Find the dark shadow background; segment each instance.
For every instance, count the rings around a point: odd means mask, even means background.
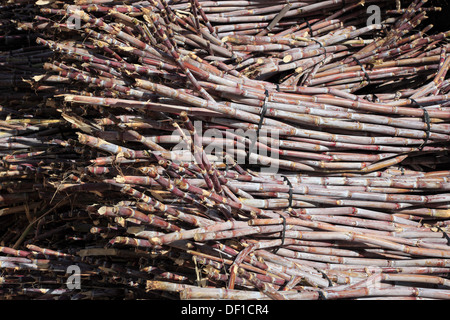
[[[429,18],[426,20],[430,23],[434,25],[433,31],[441,32],[450,30],[450,0],[431,0],[424,5],[427,7],[435,6],[443,8],[440,12],[432,12],[428,13]]]

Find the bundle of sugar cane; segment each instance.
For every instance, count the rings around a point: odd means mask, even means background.
[[[39,113],[9,100],[2,124],[2,153],[0,194],[2,294],[11,299],[31,298],[86,299],[154,298],[187,299],[449,299],[448,280],[450,247],[448,235],[449,195],[448,167],[449,127],[447,70],[449,61],[444,32],[424,37],[412,30],[421,26],[427,12],[438,9],[424,7],[425,1],[415,1],[408,6],[394,8],[386,1],[372,1],[398,20],[387,19],[380,26],[366,27],[360,18],[362,8],[357,1],[310,1],[304,2],[228,1],[219,8],[213,2],[195,0],[188,2],[120,2],[86,1],[41,3],[35,22],[22,21],[19,28],[40,30],[36,42],[55,53],[43,66],[42,74],[33,73],[33,89],[42,93]],[[279,67],[298,61],[308,68],[299,75],[298,68],[257,74],[248,71],[272,68],[276,60]],[[68,269],[76,267],[82,274],[78,287],[69,281]],[[383,31],[377,40],[372,30]]]
[[[159,47],[153,47],[119,29],[114,22],[108,23],[81,11],[76,12],[83,21],[101,29],[96,31],[91,28],[81,33],[93,40],[81,43],[72,41],[61,44],[39,38],[38,42],[66,55],[69,60],[47,63],[44,67],[53,72],[48,76],[34,78],[40,83],[76,80],[86,90],[86,85],[96,91],[74,95],[65,95],[65,102],[105,106],[127,104],[135,108],[137,99],[141,101],[139,109],[157,111],[172,109],[175,114],[186,110],[204,123],[212,123],[225,129],[254,130],[267,136],[259,140],[255,148],[274,152],[282,158],[278,166],[310,171],[356,170],[362,172],[370,172],[404,160],[404,154],[430,150],[427,145],[435,146],[434,151],[446,152],[448,126],[445,122],[449,113],[434,106],[449,99],[445,92],[434,95],[414,95],[415,99],[391,100],[381,103],[366,100],[359,96],[328,88],[312,88],[278,85],[269,82],[252,80],[238,73],[226,71],[230,66],[221,66],[222,70],[200,58],[196,52],[189,51],[191,42],[172,42],[168,39],[178,39],[179,31],[184,24],[175,25],[168,17],[151,12],[149,8],[142,8],[144,19],[160,38],[154,40]],[[290,148],[305,150],[305,144],[297,142],[311,142],[309,150],[319,145],[329,147],[331,140],[340,151],[344,148],[383,151],[387,153],[366,156],[371,160],[360,163],[347,163],[332,154],[327,156],[284,150],[288,144]],[[97,48],[105,53],[112,48],[127,54],[127,60],[136,59],[142,64],[117,61],[117,53],[111,52],[112,57],[99,56]],[[441,85],[450,61],[445,58],[434,79]],[[112,9],[111,15],[123,22],[132,22],[130,17]],[[229,57],[234,55],[235,51],[230,51],[224,46],[214,45],[218,53]],[[66,64],[73,59],[80,61],[77,68]],[[197,40],[212,50],[212,42]],[[250,150],[250,139],[243,139],[242,143]],[[342,159],[365,159],[350,154]],[[197,109],[182,108],[180,103]],[[177,23],[176,17],[166,13]],[[165,103],[149,103],[148,100]],[[418,105],[428,107],[420,109]],[[143,28],[136,28],[137,33]],[[175,104],[179,107],[166,106]]]
[[[429,37],[423,35],[434,26],[428,25],[421,31],[416,33],[410,32],[426,20],[428,12],[439,11],[440,7],[423,7],[424,1],[416,1],[411,3],[407,10],[383,10],[383,20],[378,23],[369,24],[368,11],[372,3],[376,3],[375,8],[380,12],[388,4],[378,1],[353,2],[325,1],[315,3],[293,2],[233,10],[234,1],[223,1],[220,8],[214,8],[215,11],[225,10],[220,13],[206,13],[208,20],[219,24],[214,29],[221,40],[230,45],[234,52],[243,58],[234,66],[248,76],[263,79],[278,79],[282,84],[336,87],[353,92],[370,84],[372,92],[378,84],[382,84],[388,81],[409,83],[430,73],[432,69],[436,69],[439,53],[432,49],[440,49],[438,44],[449,35],[445,31]],[[217,4],[212,2],[200,2],[203,10]],[[329,14],[324,17],[317,13],[327,7]],[[248,21],[254,21],[262,24],[260,29]],[[375,33],[382,38],[377,40],[373,37]],[[302,23],[292,19],[299,16]],[[415,60],[419,55],[423,60]],[[284,26],[290,22],[291,27]],[[176,8],[184,7],[177,4]],[[226,25],[232,22],[236,24]]]
[[[39,214],[34,235],[29,235],[23,245],[28,249],[59,258],[71,254],[92,267],[93,262],[82,260],[86,257],[107,256],[126,265],[127,274],[115,276],[149,281],[139,284],[131,291],[137,297],[144,293],[181,291],[181,298],[254,298],[257,292],[260,297],[302,299],[382,296],[413,296],[420,292],[419,297],[430,298],[446,298],[447,291],[441,288],[429,289],[428,284],[446,285],[448,245],[445,231],[447,227],[445,209],[429,210],[430,216],[423,210],[390,213],[386,208],[366,208],[330,199],[325,204],[312,198],[312,205],[293,200],[289,210],[255,208],[255,197],[233,196],[230,190],[246,190],[241,182],[223,185],[223,195],[203,188],[205,181],[197,176],[201,176],[201,170],[189,169],[198,175],[182,177],[179,167],[166,162],[164,167],[136,167],[143,175],[126,176],[121,174],[116,179],[108,179],[110,173],[133,168],[120,162],[110,167],[96,168],[75,184],[64,181],[55,188],[67,197],[54,204],[44,213]],[[377,177],[319,178],[314,180],[339,185],[378,184],[395,182],[407,188],[406,184],[431,188],[445,185],[447,172],[434,172],[427,175],[408,171],[403,175],[385,171],[383,180]],[[258,180],[269,189],[275,180],[232,171],[222,173],[230,180]],[[415,287],[399,284],[404,281],[421,283],[426,288],[425,293]],[[153,260],[166,261],[163,267],[156,268],[147,260],[142,260],[143,256]],[[226,287],[231,292],[219,297],[212,288]],[[29,253],[16,252],[5,248],[5,253],[28,257]],[[278,183],[280,193],[291,194],[283,183]],[[81,283],[86,291],[92,287],[91,278]],[[50,241],[58,245],[47,248],[38,245]],[[297,191],[295,177],[289,176],[293,189]],[[2,264],[6,270],[17,267],[13,264]],[[138,191],[150,187],[150,196]],[[36,273],[45,273],[45,269],[37,268]],[[146,271],[152,271],[146,278],[141,274]],[[89,194],[99,195],[94,200]],[[394,280],[397,284],[385,286]],[[333,295],[335,289],[343,292]],[[16,240],[20,245],[24,238]],[[101,285],[107,288],[110,282]]]
[[[406,285],[384,286],[384,282],[417,282],[426,287],[430,284],[446,285],[448,245],[445,238],[445,223],[431,225],[410,219],[405,215],[388,214],[380,210],[369,210],[356,207],[327,207],[294,209],[287,212],[255,208],[241,204],[238,211],[236,202],[212,192],[208,197],[194,198],[207,192],[196,185],[201,179],[185,179],[179,182],[174,179],[163,177],[146,167],[140,169],[155,180],[144,183],[145,177],[122,177],[129,181],[134,180],[135,185],[114,185],[121,188],[119,193],[110,190],[96,200],[115,205],[85,205],[91,201],[84,193],[81,198],[79,192],[100,192],[99,183],[95,189],[87,182],[79,187],[64,185],[65,189],[75,199],[66,213],[61,214],[52,209],[37,221],[36,235],[25,242],[26,248],[52,257],[60,262],[70,254],[83,259],[78,263],[97,266],[84,258],[94,256],[107,256],[126,265],[128,279],[148,279],[147,291],[181,291],[184,298],[234,298],[230,295],[217,297],[212,288],[226,287],[231,291],[238,289],[241,298],[253,298],[258,291],[250,289],[255,286],[262,292],[259,298],[326,298],[381,296],[398,296],[397,291],[407,295],[415,295],[417,290]],[[173,185],[169,189],[153,187],[153,192],[163,203],[141,193],[137,189],[154,184],[162,186]],[[434,288],[418,296],[427,298],[444,298],[448,291]],[[44,249],[35,245],[52,238],[61,249]],[[3,252],[29,258],[30,253],[4,247]],[[166,260],[163,267],[155,268],[142,258]],[[230,213],[237,214],[236,218],[226,219],[221,211],[226,209],[223,204],[232,208]],[[120,201],[120,193],[132,195],[138,202],[128,200]],[[141,282],[133,291],[137,295],[146,287]],[[87,279],[82,284],[86,291],[92,280]],[[3,267],[7,270],[17,266],[4,263]],[[59,211],[65,207],[59,203],[53,207]],[[342,291],[341,295],[331,295],[334,290]],[[164,195],[164,190],[173,195],[172,199]],[[177,171],[169,171],[165,176],[174,175]],[[141,274],[146,271],[151,271],[147,278]],[[178,205],[177,198],[187,203]],[[42,273],[46,270],[37,268],[36,272]],[[379,293],[380,288],[390,289]],[[195,289],[200,284],[207,287]],[[378,275],[374,281],[372,274]]]

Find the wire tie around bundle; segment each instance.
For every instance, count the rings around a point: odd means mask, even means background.
[[[413,103],[420,107],[423,111],[424,122],[427,124],[426,136],[424,142],[420,145],[419,150],[422,150],[424,146],[425,146],[429,139],[431,126],[431,122],[429,114],[427,110],[414,99],[413,98],[409,98]]]
[[[330,287],[333,286],[333,283],[326,273],[324,271],[317,269],[316,269],[318,272],[322,274],[323,278],[327,280]]]
[[[320,63],[323,65],[325,62],[326,61],[328,52],[327,51],[325,46],[324,48],[324,46],[321,42],[314,38],[311,38],[311,40],[315,42],[324,50],[324,54],[325,56],[324,58]]]
[[[281,215],[281,217],[283,220],[283,228],[281,234],[281,243],[273,252],[274,254],[277,253],[278,250],[284,245],[285,239],[286,223],[286,219],[285,217]]]
[[[276,91],[279,92],[280,92],[280,85],[279,84],[275,84],[276,86]]]
[[[327,60],[325,60],[327,57],[328,52],[327,51],[323,44],[321,42],[314,38],[311,38],[311,40],[317,43],[324,51],[325,56],[323,60],[322,59],[321,64],[325,64],[323,63]]]
[[[287,208],[292,209],[293,197],[293,187],[290,181],[287,177],[283,175],[282,178],[283,176],[283,178],[287,183],[289,187],[289,207]]]
[[[311,38],[309,39],[317,43],[317,45],[318,43],[320,47],[324,49],[326,55],[327,51],[326,53],[326,48],[324,46],[321,42],[314,38]]]
[[[450,238],[449,236],[441,227],[437,226],[437,229],[441,232],[442,232],[447,241],[447,244],[450,245]]]
[[[253,151],[253,149],[258,138],[261,127],[267,110],[267,101],[269,96],[269,92],[266,88],[265,92],[265,96],[264,103],[261,110],[260,115],[261,115],[260,118],[257,129],[255,138],[252,142],[247,155],[247,163],[250,164],[250,156]]]
[[[367,80],[370,85],[371,81],[371,80],[363,64],[355,57],[353,57],[353,59],[361,68],[364,73]]]
[[[311,38],[313,36],[313,32],[312,27],[308,20],[306,19],[304,19],[305,23],[306,23],[308,28],[309,28]]]
[[[319,296],[319,300],[327,300],[323,292],[319,290],[318,292]]]

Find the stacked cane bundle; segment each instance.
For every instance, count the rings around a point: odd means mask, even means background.
[[[449,148],[450,128],[447,31],[437,31],[427,23],[427,14],[441,10],[420,0],[409,3],[382,1],[199,1],[78,1],[26,1],[7,7],[18,16],[9,19],[19,37],[32,35],[36,41],[25,49],[3,47],[3,62],[17,72],[24,70],[24,81],[8,82],[17,89],[16,97],[5,95],[1,113],[0,263],[2,270],[0,293],[8,299],[329,299],[449,299],[450,239],[447,234],[450,214]],[[366,6],[376,5],[384,15],[379,23],[369,24]],[[80,283],[71,283],[70,270],[78,271]],[[13,78],[5,73],[5,84]]]

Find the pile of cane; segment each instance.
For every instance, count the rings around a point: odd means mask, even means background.
[[[0,299],[446,299],[450,298],[450,192],[449,167],[450,131],[449,32],[429,23],[428,16],[442,13],[442,7],[425,1],[283,0],[147,0],[10,1],[1,5],[0,84]]]

